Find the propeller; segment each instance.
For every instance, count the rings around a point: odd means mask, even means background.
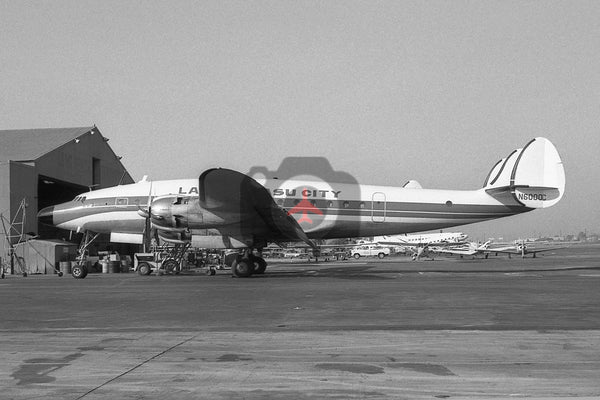
[[[152,201],[152,182],[150,181],[149,191],[148,196],[148,201],[145,209],[138,205],[138,214],[143,217],[145,221],[143,233],[143,244],[145,252],[149,251],[152,237],[156,235],[156,231],[152,229],[152,225],[151,221],[152,215],[151,207]]]

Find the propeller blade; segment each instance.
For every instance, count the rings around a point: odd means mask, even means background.
[[[151,213],[152,191],[152,181],[150,181],[148,197],[148,201],[146,210],[145,210],[138,206],[138,214],[145,218],[144,230],[143,235],[144,251],[148,251],[150,250],[152,235],[152,224],[151,219],[152,215]]]

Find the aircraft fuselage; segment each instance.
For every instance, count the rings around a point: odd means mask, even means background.
[[[309,238],[320,239],[397,234],[439,229],[508,216],[532,210],[517,203],[508,205],[487,194],[483,189],[466,191],[398,188],[385,186],[362,185],[299,181],[281,181],[275,179],[259,181],[269,192],[277,205],[292,214]],[[114,241],[141,242],[145,224],[144,210],[150,210],[155,222],[166,231],[180,232],[185,231],[193,236],[229,236],[240,239],[239,248],[250,244],[262,233],[250,232],[247,227],[252,225],[252,221],[244,222],[245,215],[236,212],[216,214],[200,207],[198,183],[197,178],[184,180],[146,181],[83,193],[71,201],[41,210],[39,214],[40,221],[71,231],[89,231],[112,234]],[[224,243],[225,248],[232,243]]]

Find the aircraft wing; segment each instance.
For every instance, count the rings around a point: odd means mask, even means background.
[[[477,250],[467,249],[460,249],[444,248],[440,248],[435,250],[435,252],[440,253],[456,255],[464,255],[471,256],[477,254],[478,252]]]
[[[404,241],[400,239],[396,239],[398,240],[378,240],[374,241],[374,244],[390,246],[394,246],[415,247],[421,247],[429,245],[429,242],[423,241],[425,242],[414,242]]]
[[[449,242],[445,241],[435,242],[428,241],[418,242],[411,242],[399,240],[395,241],[385,240],[379,240],[374,243],[381,245],[392,246],[415,247],[423,247],[432,246],[441,247],[450,246],[454,246],[466,243],[467,242]]]
[[[253,235],[262,240],[275,242],[280,241],[301,241],[314,248],[316,247],[293,217],[289,215],[285,210],[277,205],[267,189],[250,177],[234,170],[216,168],[205,171],[199,178],[199,201],[202,208],[229,221],[230,229],[234,229],[244,235]]]
[[[521,251],[514,247],[501,247],[503,248],[499,248],[495,249],[493,248],[486,250],[487,253],[491,253],[508,254],[521,254]]]

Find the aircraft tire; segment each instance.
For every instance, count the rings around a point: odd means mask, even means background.
[[[267,267],[267,262],[261,257],[255,257],[253,261],[254,263],[254,274],[264,274]]]
[[[72,276],[77,279],[83,279],[87,276],[88,272],[87,267],[81,264],[77,264],[72,267]]]
[[[250,260],[246,259],[241,259],[239,260],[235,260],[232,264],[232,274],[237,277],[248,277],[252,275],[253,271],[253,264]]]
[[[140,262],[138,265],[138,271],[139,275],[145,276],[150,274],[151,272],[151,268],[149,264],[145,262]]]

